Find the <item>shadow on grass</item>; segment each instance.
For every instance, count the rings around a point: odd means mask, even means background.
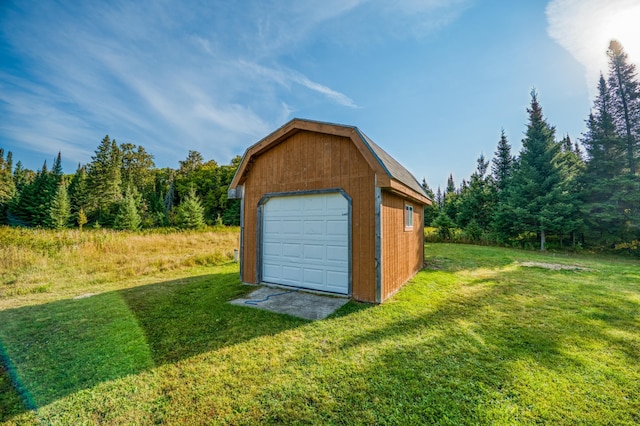
[[[376,355],[372,370],[365,368],[357,374],[367,378],[366,392],[362,392],[363,383],[356,381],[354,388],[340,393],[348,396],[345,405],[357,408],[354,417],[377,423],[396,417],[398,423],[445,424],[475,424],[533,422],[565,424],[623,423],[635,424],[640,421],[640,405],[637,398],[640,388],[635,378],[640,377],[637,361],[640,350],[637,339],[624,339],[624,335],[639,336],[640,326],[636,318],[640,305],[627,294],[611,290],[605,291],[596,283],[567,283],[562,277],[575,276],[574,272],[539,271],[535,280],[524,279],[524,271],[502,271],[492,279],[471,280],[465,287],[476,289],[469,293],[449,292],[449,297],[435,308],[356,335],[344,341],[341,350],[359,353],[374,345],[382,348]],[[380,306],[381,310],[396,310],[404,303],[417,303],[408,287],[400,294],[398,306]],[[432,271],[422,271],[425,282]],[[375,405],[367,395],[376,395]],[[404,407],[398,414],[397,406]]]
[[[0,356],[5,366],[0,372],[0,419],[48,404],[64,396],[100,383],[136,373],[166,363],[175,362],[198,354],[266,335],[279,333],[306,323],[306,320],[231,305],[226,302],[247,292],[248,288],[239,283],[237,272],[206,275],[164,282],[96,295],[79,299],[64,300],[0,312]],[[23,398],[20,405],[16,398],[18,394]]]
[[[599,284],[600,276],[561,271],[532,271],[499,267],[493,277],[466,278],[463,284],[437,271],[424,270],[388,303],[327,324],[334,336],[332,344],[306,343],[286,363],[292,369],[305,369],[304,377],[289,377],[288,371],[264,385],[256,400],[263,401],[264,423],[285,423],[440,424],[515,424],[526,423],[573,424],[637,424],[640,420],[638,352],[638,338],[630,340],[619,336],[640,334],[637,312],[640,308],[637,297],[625,293],[621,287],[607,289]]]

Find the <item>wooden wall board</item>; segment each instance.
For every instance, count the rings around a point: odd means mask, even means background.
[[[283,192],[296,192],[340,187],[352,198],[352,296],[355,300],[375,302],[374,215],[374,173],[353,143],[350,138],[301,130],[262,153],[255,161],[246,177],[244,184],[245,210],[243,241],[244,252],[243,267],[243,278],[246,282],[257,283],[257,214],[259,201],[265,194]]]

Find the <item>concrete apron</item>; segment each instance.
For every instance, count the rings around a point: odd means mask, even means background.
[[[316,320],[323,319],[334,312],[350,300],[344,297],[337,297],[308,293],[301,290],[265,287],[261,287],[251,293],[244,298],[236,299],[228,302],[235,305],[251,307],[294,316],[310,320]]]

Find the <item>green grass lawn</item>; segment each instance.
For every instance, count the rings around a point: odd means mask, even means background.
[[[564,256],[476,246],[429,244],[426,248],[428,266],[390,300],[378,306],[350,302],[326,320],[314,322],[225,303],[248,290],[239,284],[236,264],[193,268],[188,276],[114,290],[79,299],[65,298],[0,310],[0,420],[8,424],[253,424],[257,423],[354,424],[639,424],[640,418],[640,266],[637,261],[587,256]],[[524,262],[570,265],[581,269],[550,269],[546,266],[522,266]]]

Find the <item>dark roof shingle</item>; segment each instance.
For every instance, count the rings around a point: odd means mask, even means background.
[[[390,177],[402,183],[420,194],[427,196],[423,187],[409,171],[390,155],[375,143],[367,136],[356,127],[356,130],[363,140],[373,153],[380,163],[386,170]]]

